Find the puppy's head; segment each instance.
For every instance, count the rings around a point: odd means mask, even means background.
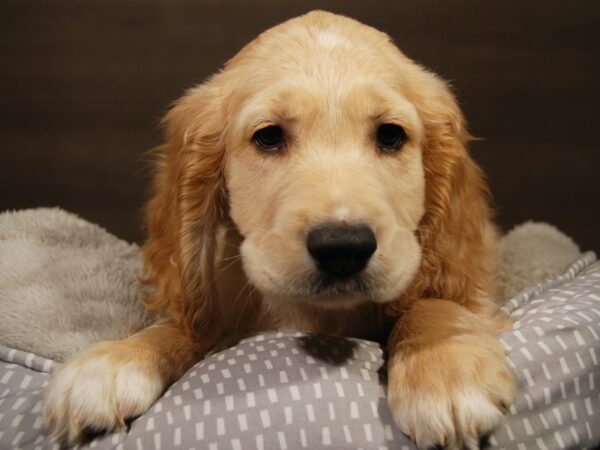
[[[177,310],[189,308],[197,318],[216,313],[209,294],[216,226],[229,215],[242,236],[241,254],[247,278],[271,301],[313,302],[324,306],[345,307],[362,301],[391,302],[418,280],[423,258],[433,259],[432,233],[448,213],[455,169],[468,159],[462,144],[466,138],[462,116],[444,82],[406,58],[383,33],[347,18],[316,11],[266,31],[228,62],[224,70],[180,100],[166,117],[168,139],[155,183],[156,194],[149,206],[150,236],[146,254],[158,285],[179,288],[180,305],[168,307]]]

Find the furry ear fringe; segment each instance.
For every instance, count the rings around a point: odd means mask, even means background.
[[[494,251],[495,232],[491,223],[491,211],[488,205],[489,191],[481,171],[468,154],[465,143],[470,139],[462,114],[451,93],[443,81],[432,75],[429,77],[431,98],[422,99],[416,104],[424,123],[426,135],[423,153],[426,184],[426,209],[418,230],[418,237],[423,251],[421,266],[416,278],[399,300],[386,306],[386,313],[394,317],[400,315],[418,299],[427,298],[453,300],[473,310],[484,309],[493,293]]]
[[[152,197],[146,207],[145,213],[149,236],[143,250],[146,271],[148,275],[145,281],[155,286],[155,291],[145,302],[146,306],[173,321],[195,339],[201,352],[207,350],[218,340],[222,332],[217,289],[215,283],[215,268],[217,229],[224,217],[226,209],[224,177],[224,144],[221,137],[224,122],[220,120],[222,110],[214,78],[207,83],[192,90],[174,105],[163,120],[166,130],[166,143],[157,149]]]

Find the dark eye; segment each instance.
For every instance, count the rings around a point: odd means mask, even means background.
[[[401,126],[393,124],[381,124],[377,130],[377,145],[383,150],[387,152],[393,152],[400,149],[407,139],[407,136],[404,130]]]
[[[270,125],[255,132],[252,139],[257,146],[263,151],[272,152],[282,149],[286,145],[284,134],[282,128],[276,125]]]

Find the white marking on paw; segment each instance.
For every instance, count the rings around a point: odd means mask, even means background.
[[[394,401],[391,405],[391,410],[394,418],[401,430],[415,440],[418,447],[425,449],[441,444],[447,449],[479,449],[479,436],[490,431],[502,420],[503,414],[484,394],[474,389],[467,391],[454,393],[451,398],[426,396],[417,396],[409,403],[402,404],[398,401]]]
[[[487,397],[480,392],[476,391],[470,392],[463,392],[455,396],[455,421],[465,434],[473,435],[477,436],[486,433],[491,430],[502,420],[503,414]]]
[[[125,419],[136,416],[146,411],[160,395],[164,387],[159,375],[143,369],[140,365],[132,362],[121,363],[107,351],[98,355],[85,353],[69,363],[54,375],[46,391],[45,408],[46,425],[52,429],[56,438],[74,444],[86,429],[111,431],[123,425]]]
[[[151,404],[162,394],[163,384],[158,376],[150,377],[141,367],[134,363],[128,363],[118,370],[115,382],[115,400],[118,414],[123,418],[134,417],[146,411]]]

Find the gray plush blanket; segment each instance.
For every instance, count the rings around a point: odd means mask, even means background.
[[[149,323],[151,319],[138,302],[143,286],[137,281],[141,273],[141,260],[138,246],[118,239],[100,227],[59,209],[33,209],[0,214],[0,344],[24,350],[61,362],[97,341],[119,339]]]

